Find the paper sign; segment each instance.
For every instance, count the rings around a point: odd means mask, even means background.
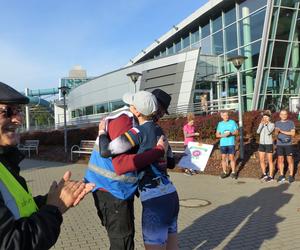
[[[200,144],[197,142],[189,142],[187,147],[185,151],[185,154],[181,159],[178,164],[179,167],[191,169],[196,170],[204,171],[205,168],[213,148],[213,145],[207,144]]]

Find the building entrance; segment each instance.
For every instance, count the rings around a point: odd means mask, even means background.
[[[193,101],[195,108],[196,109],[205,113],[206,113],[211,109],[213,96],[213,90],[211,86],[213,84],[210,82],[200,82],[196,84],[196,89],[195,87]]]

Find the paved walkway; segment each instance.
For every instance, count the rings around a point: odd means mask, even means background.
[[[181,206],[179,220],[179,235],[180,249],[190,250],[197,249],[300,249],[300,186],[298,181],[292,184],[262,183],[258,180],[245,178],[236,180],[228,179],[222,180],[214,176],[199,175],[190,177],[179,173],[171,173],[171,177],[177,188],[182,205],[197,205],[197,199],[206,200],[199,204],[204,204],[209,201],[210,205],[202,207],[189,207]],[[60,237],[53,249],[109,249],[109,245],[105,230],[101,226],[94,207],[91,195],[89,195],[79,206],[68,211],[65,215]],[[42,194],[47,192],[52,180],[59,180],[66,170],[72,170],[74,180],[82,178],[85,169],[84,165],[75,164],[67,166],[61,163],[30,160],[25,160],[22,164],[23,168],[22,174],[27,180],[32,189],[34,194]],[[140,226],[141,207],[138,199],[136,199],[136,249],[143,249]]]

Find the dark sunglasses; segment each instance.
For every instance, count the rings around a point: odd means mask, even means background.
[[[21,107],[17,106],[14,107],[8,106],[4,107],[0,107],[0,115],[6,118],[10,118],[14,115],[19,115],[23,113],[21,112],[23,112]]]

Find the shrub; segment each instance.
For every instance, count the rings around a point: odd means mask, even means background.
[[[205,139],[216,140],[215,135],[218,122],[222,120],[219,113],[202,116],[195,116],[195,130],[200,133],[200,138]],[[160,120],[159,124],[165,132],[169,140],[184,140],[183,127],[187,122],[186,116],[174,119],[170,119]],[[251,111],[243,113],[243,127],[244,137],[250,139],[254,139],[258,137],[256,131],[262,118],[261,111]],[[300,128],[300,121],[297,120],[297,113],[290,113],[288,118],[295,122],[296,128]],[[238,112],[234,112],[230,114],[230,119],[234,120],[238,123]],[[271,120],[274,122],[279,120],[279,112],[272,114]]]
[[[195,125],[196,131],[200,133],[200,137],[206,141],[216,142],[215,134],[217,125],[221,119],[220,114],[217,113],[204,116],[195,116]],[[52,130],[54,131],[42,132],[26,132],[21,135],[21,141],[28,139],[39,139],[41,145],[64,145],[64,130]],[[173,118],[161,120],[159,124],[166,134],[169,140],[176,140],[180,141],[184,140],[183,131],[183,127],[187,122],[186,117],[179,117],[177,118]],[[244,132],[245,138],[252,139],[257,139],[258,135],[256,133],[257,128],[261,120],[261,111],[253,111],[249,112],[245,112],[243,116]],[[92,127],[77,129],[68,129],[68,145],[71,146],[75,144],[79,144],[81,140],[92,140],[96,139],[98,127]],[[297,119],[297,113],[290,113],[288,118],[295,122],[296,128],[300,128],[300,123]],[[235,120],[238,124],[238,113],[236,112],[230,114],[230,119]],[[272,114],[271,121],[275,121],[279,120],[279,112]]]
[[[54,131],[49,131],[43,132],[45,131],[26,132],[21,134],[21,142],[22,142],[27,139],[35,139],[40,140],[40,144],[43,145],[64,145],[64,130],[52,130]],[[81,140],[95,140],[97,136],[98,132],[98,127],[88,127],[90,128],[72,129],[68,129],[67,135],[68,143],[69,147],[76,144],[78,145],[79,144]]]

